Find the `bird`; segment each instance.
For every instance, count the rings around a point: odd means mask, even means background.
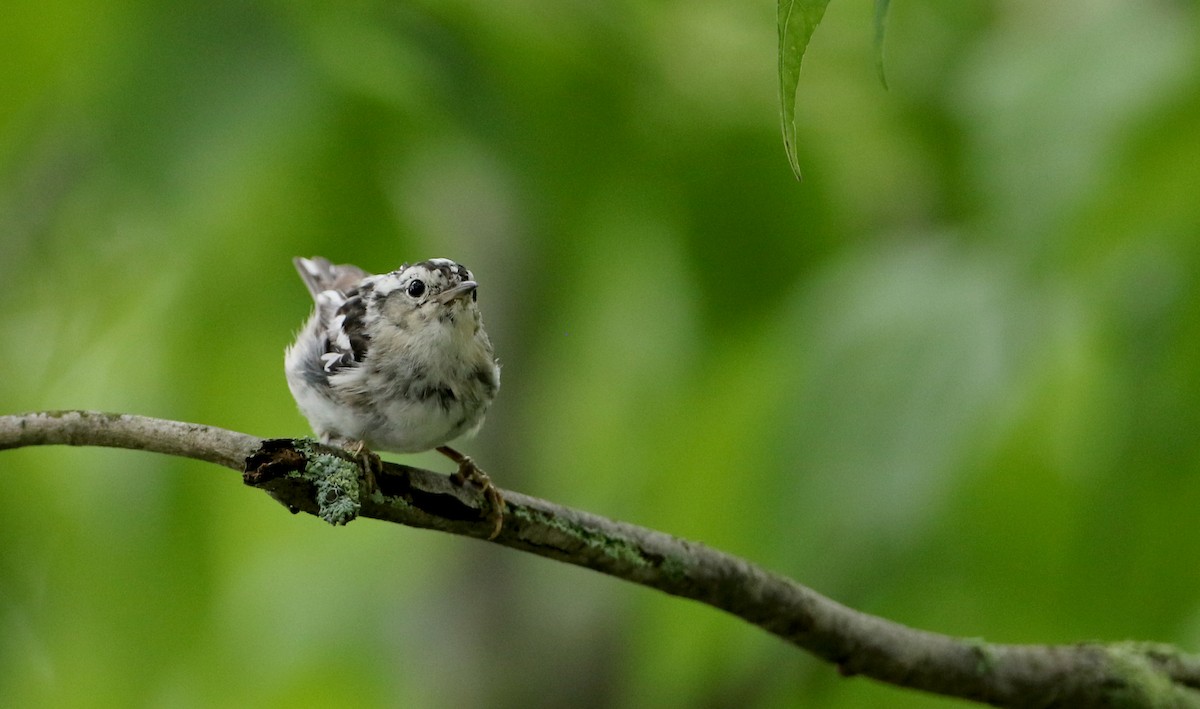
[[[484,327],[478,303],[478,284],[470,270],[449,258],[433,258],[376,275],[350,264],[334,264],[324,257],[296,258],[293,263],[314,301],[314,309],[285,353],[285,379],[300,411],[322,442],[342,447],[363,458],[368,485],[374,486],[373,470],[382,467],[376,452],[413,453],[435,449],[458,464],[453,479],[460,484],[469,480],[484,489],[494,539],[503,525],[503,498],[488,476],[470,458],[446,444],[477,432],[500,386],[500,367]]]

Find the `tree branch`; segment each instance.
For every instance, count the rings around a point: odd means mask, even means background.
[[[709,605],[737,616],[836,665],[844,675],[860,674],[900,686],[1008,707],[1200,706],[1200,658],[1161,644],[1135,642],[1064,645],[1006,645],[959,638],[918,630],[847,608],[797,583],[741,559],[699,544],[505,490],[504,525],[494,543],[583,567]],[[447,475],[387,462],[376,478],[376,488],[366,495],[355,458],[345,451],[302,439],[264,439],[212,427],[123,414],[62,410],[0,417],[0,450],[33,445],[92,445],[144,450],[199,459],[240,471],[246,484],[264,489],[295,511],[306,511],[339,525],[359,516],[480,538],[489,534],[485,498],[478,489],[456,486]]]

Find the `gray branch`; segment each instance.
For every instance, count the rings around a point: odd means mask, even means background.
[[[743,560],[697,543],[505,490],[504,524],[494,543],[586,568],[713,606],[755,625],[835,665],[845,675],[862,675],[895,685],[1007,707],[1200,707],[1200,658],[1163,644],[1134,642],[1063,645],[1007,645],[946,636],[911,628],[845,607],[800,584]],[[90,445],[153,451],[216,463],[241,472],[246,484],[266,490],[294,511],[314,513],[336,525],[360,516],[484,539],[490,533],[485,497],[478,488],[456,485],[447,475],[387,462],[368,491],[353,455],[306,439],[264,439],[212,427],[129,415],[65,410],[0,417],[0,450],[33,445]]]

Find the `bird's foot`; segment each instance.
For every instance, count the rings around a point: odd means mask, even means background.
[[[488,539],[494,539],[502,529],[504,514],[504,500],[499,490],[484,471],[476,465],[471,458],[447,446],[440,446],[436,450],[456,463],[458,467],[457,471],[450,476],[454,484],[461,485],[470,482],[481,488],[487,503],[486,516],[492,527]]]
[[[346,448],[356,459],[363,473],[366,487],[364,497],[369,497],[379,490],[377,479],[377,474],[383,474],[383,462],[379,455],[367,448],[364,441],[358,441]]]

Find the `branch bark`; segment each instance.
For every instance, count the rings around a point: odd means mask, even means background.
[[[1005,707],[1200,707],[1200,658],[1167,645],[1140,642],[1027,645],[994,644],[919,630],[850,609],[800,584],[741,559],[697,543],[505,490],[504,525],[494,543],[586,568],[713,606],[755,625],[836,665],[845,676],[859,674],[896,685]],[[456,486],[447,475],[386,462],[373,490],[365,490],[355,457],[345,451],[303,439],[265,439],[207,426],[130,415],[80,411],[59,411],[0,416],[0,450],[35,445],[92,445],[152,451],[215,463],[242,472],[245,484],[264,489],[293,510],[314,513],[337,525],[358,516],[485,539],[490,532],[485,497],[476,488]]]

